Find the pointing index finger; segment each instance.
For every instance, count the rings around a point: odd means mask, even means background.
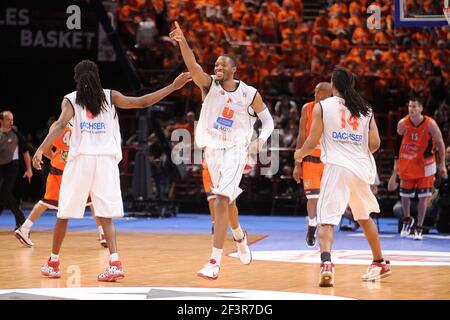
[[[177,21],[174,22],[175,24],[176,29],[180,30],[180,27]]]

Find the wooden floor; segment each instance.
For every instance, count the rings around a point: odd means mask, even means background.
[[[86,232],[68,232],[60,256],[61,260],[62,278],[57,280],[40,277],[40,267],[45,261],[50,252],[52,236],[50,232],[32,232],[32,239],[36,246],[32,249],[23,247],[13,236],[12,232],[0,231],[0,256],[2,257],[0,265],[0,289],[23,288],[58,288],[74,286],[89,287],[107,286],[128,287],[178,287],[219,288],[280,291],[332,295],[343,297],[362,299],[450,299],[450,267],[419,267],[393,266],[393,275],[379,282],[363,283],[360,278],[367,266],[357,265],[336,265],[335,288],[318,288],[319,264],[308,264],[262,261],[254,261],[248,266],[241,265],[239,260],[225,255],[222,261],[222,267],[218,280],[210,281],[199,278],[195,274],[209,258],[211,241],[208,235],[133,233],[119,233],[118,240],[120,257],[127,277],[118,283],[100,283],[96,281],[97,274],[102,271],[108,258],[108,250],[99,246],[96,233]],[[227,240],[224,252],[229,253],[236,249],[231,238]],[[254,236],[250,239],[254,241],[263,236]],[[79,277],[74,276],[78,269]]]

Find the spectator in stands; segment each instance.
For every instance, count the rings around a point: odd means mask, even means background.
[[[338,12],[329,20],[328,25],[328,29],[332,34],[337,35],[338,31],[346,28],[348,24],[348,20],[347,19],[342,12]]]
[[[293,3],[288,1],[284,3],[282,8],[277,17],[278,21],[279,26],[280,24],[280,29],[286,28],[288,25],[288,21],[292,20],[296,21],[298,23],[300,19],[296,11],[295,11]]]
[[[257,30],[260,37],[261,42],[268,43],[278,43],[278,25],[277,20],[275,16],[269,9],[267,3],[262,3],[258,19],[257,26]]]
[[[247,35],[249,35],[255,31],[258,18],[257,14],[255,13],[255,9],[253,6],[249,6],[246,13],[245,14],[242,19],[242,23],[241,28],[245,31]]]
[[[232,9],[233,14],[232,15],[234,21],[240,21],[243,17],[244,16],[246,11],[247,11],[247,7],[244,0],[235,0],[233,4]]]
[[[281,11],[281,7],[280,6],[276,0],[268,0],[264,2],[266,2],[271,12],[272,12],[277,18],[280,11]]]
[[[319,14],[315,19],[313,26],[313,33],[315,34],[320,30],[318,29],[323,28],[326,30],[328,27],[328,18],[327,14],[325,10],[319,10]]]

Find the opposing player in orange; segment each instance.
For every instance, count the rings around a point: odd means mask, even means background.
[[[316,244],[316,235],[317,223],[316,219],[317,203],[319,197],[321,180],[324,168],[323,164],[320,160],[321,153],[320,148],[318,144],[312,154],[304,158],[302,163],[296,162],[293,174],[294,179],[298,184],[302,178],[304,190],[307,200],[308,226],[306,240],[308,247],[314,247]],[[315,92],[314,94],[315,100],[307,103],[302,108],[299,124],[299,133],[297,138],[296,149],[300,149],[309,135],[312,122],[312,112],[315,104],[322,100],[331,97],[332,93],[331,85],[327,82],[320,82],[315,88]]]
[[[408,109],[408,115],[399,121],[397,128],[398,137],[396,145],[393,175],[392,179],[399,175],[400,181],[400,193],[404,214],[403,221],[403,225],[400,236],[405,237],[409,235],[414,224],[414,220],[410,215],[410,198],[413,198],[417,189],[419,199],[418,206],[418,220],[414,232],[414,240],[422,240],[422,228],[425,217],[427,204],[432,195],[436,170],[436,162],[434,152],[435,145],[439,155],[439,160],[438,171],[440,176],[445,179],[447,178],[447,173],[445,165],[445,146],[440,129],[434,120],[427,116],[422,115],[423,109],[422,102],[418,98],[413,98],[409,100]]]
[[[30,238],[30,233],[33,223],[48,209],[58,209],[59,196],[62,176],[63,171],[65,167],[69,149],[69,143],[71,134],[71,130],[69,126],[67,126],[62,133],[52,145],[57,150],[52,152],[52,148],[46,151],[45,156],[51,160],[51,166],[46,183],[46,191],[43,199],[36,203],[25,222],[15,231],[15,237],[24,245],[28,247],[33,247],[34,245]],[[96,219],[96,223],[98,227],[100,244],[106,249],[107,245],[103,230],[97,218]],[[91,205],[91,211],[94,216],[93,208]]]

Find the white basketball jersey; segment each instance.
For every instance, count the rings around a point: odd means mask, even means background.
[[[322,107],[324,128],[321,140],[321,146],[322,150],[321,157],[321,161],[326,164],[332,164],[345,167],[355,173],[356,175],[369,184],[373,184],[376,176],[376,164],[368,145],[368,134],[372,113],[367,116],[353,117],[345,105],[345,100],[339,97],[333,96],[320,102]]]
[[[116,110],[111,101],[111,90],[107,89],[103,89],[107,101],[106,110],[95,117],[85,108],[84,109],[75,102],[76,98],[76,90],[64,97],[70,101],[74,109],[74,116],[72,120],[73,127],[70,141],[68,161],[81,154],[86,155],[112,155],[118,163],[122,158],[120,129]]]
[[[196,127],[195,138],[196,144],[201,148],[205,147],[212,148],[228,148],[238,144],[249,144],[251,140],[253,132],[253,126],[257,118],[250,115],[255,113],[250,107],[253,102],[257,92],[255,88],[247,85],[243,82],[237,80],[237,88],[231,92],[224,90],[218,80],[212,75],[212,83],[208,93],[203,102],[198,123]]]

